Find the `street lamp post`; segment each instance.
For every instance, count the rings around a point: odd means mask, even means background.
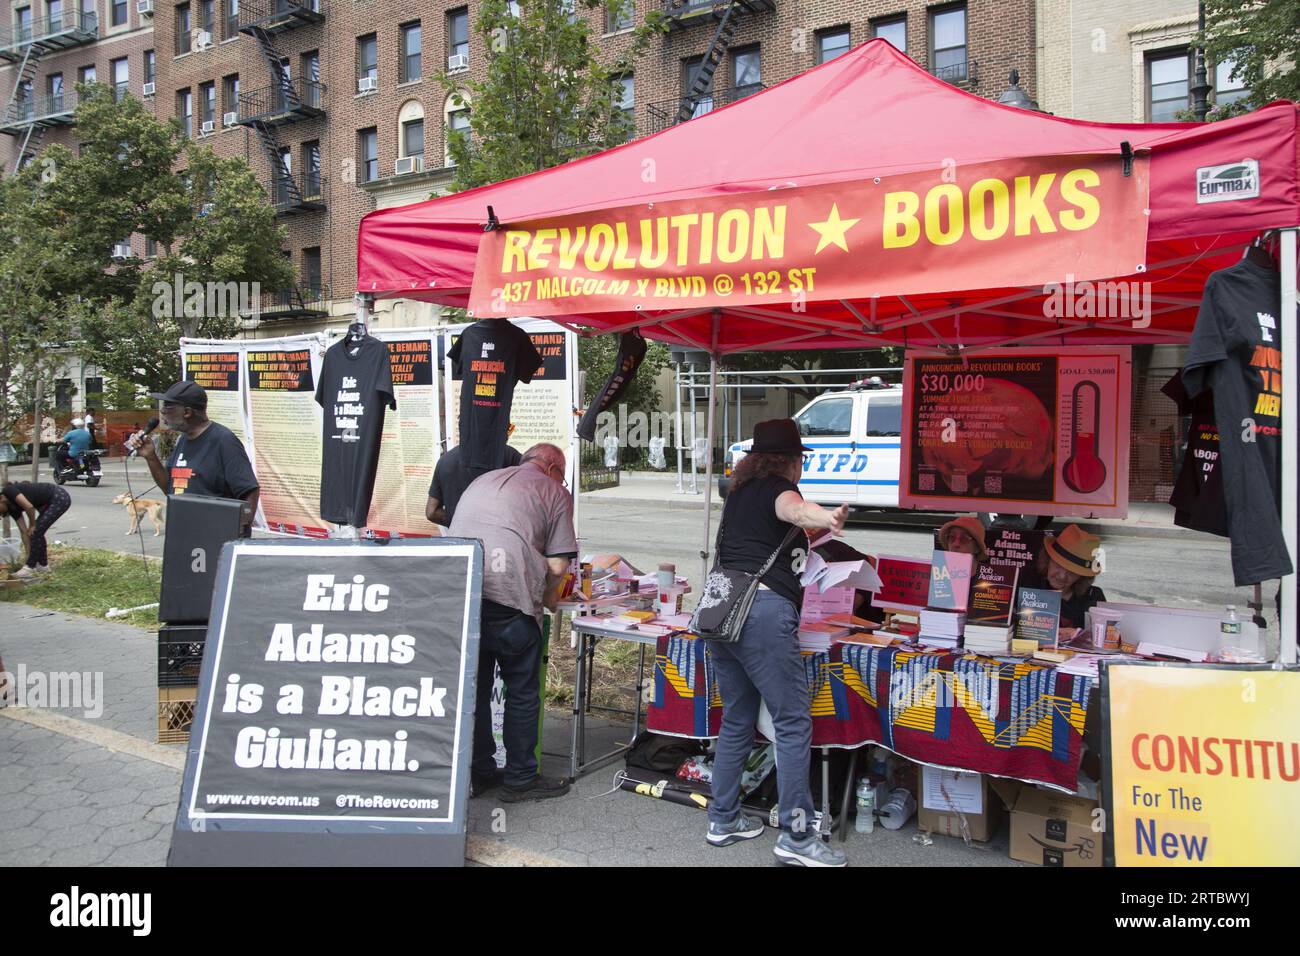
[[[1195,81],[1191,89],[1193,100],[1193,112],[1197,122],[1205,122],[1208,110],[1208,94],[1212,88],[1208,81],[1205,60],[1205,53],[1204,46],[1198,43],[1195,53]],[[1205,28],[1205,4],[1201,1],[1198,5],[1198,38],[1203,39]]]

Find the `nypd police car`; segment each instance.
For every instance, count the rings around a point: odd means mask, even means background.
[[[867,508],[889,508],[898,506],[901,442],[902,386],[886,384],[874,378],[856,383],[849,389],[826,393],[812,400],[794,416],[804,445],[813,450],[804,454],[799,488],[805,498],[819,503]],[[752,447],[752,438],[730,445],[719,489],[723,497],[728,493],[732,471]]]

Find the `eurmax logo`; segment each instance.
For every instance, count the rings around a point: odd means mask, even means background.
[[[1256,198],[1260,195],[1259,161],[1248,159],[1238,162],[1215,166],[1198,168],[1196,174],[1197,204]]]
[[[134,936],[148,936],[151,931],[151,894],[147,892],[139,893],[82,893],[75,884],[68,893],[56,893],[51,898],[50,924],[54,927],[130,927]]]

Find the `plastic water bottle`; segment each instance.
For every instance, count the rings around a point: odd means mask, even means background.
[[[1237,614],[1235,605],[1228,605],[1220,621],[1219,659],[1223,659],[1231,654],[1230,648],[1236,648],[1241,642],[1242,623]]]
[[[855,831],[861,833],[870,833],[874,831],[874,820],[875,788],[867,776],[863,776],[860,780],[856,790],[856,798],[857,814],[855,824]]]

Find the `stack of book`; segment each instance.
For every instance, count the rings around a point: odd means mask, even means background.
[[[982,565],[978,570],[971,594],[968,621],[964,634],[964,647],[971,652],[992,656],[1002,656],[1011,652],[1012,630],[1011,622],[1019,568],[1015,566]]]
[[[921,612],[918,642],[931,647],[954,648],[960,644],[966,621],[973,564],[972,555],[935,550],[932,554],[931,573],[926,609]]]
[[[930,647],[953,648],[958,646],[961,640],[967,616],[962,612],[934,609],[926,609],[920,613],[920,631],[917,637],[917,642]]]
[[[844,626],[832,624],[826,621],[801,623],[798,630],[798,638],[801,651],[810,652],[824,652],[829,650],[833,640],[846,636],[851,633],[851,628]]]

